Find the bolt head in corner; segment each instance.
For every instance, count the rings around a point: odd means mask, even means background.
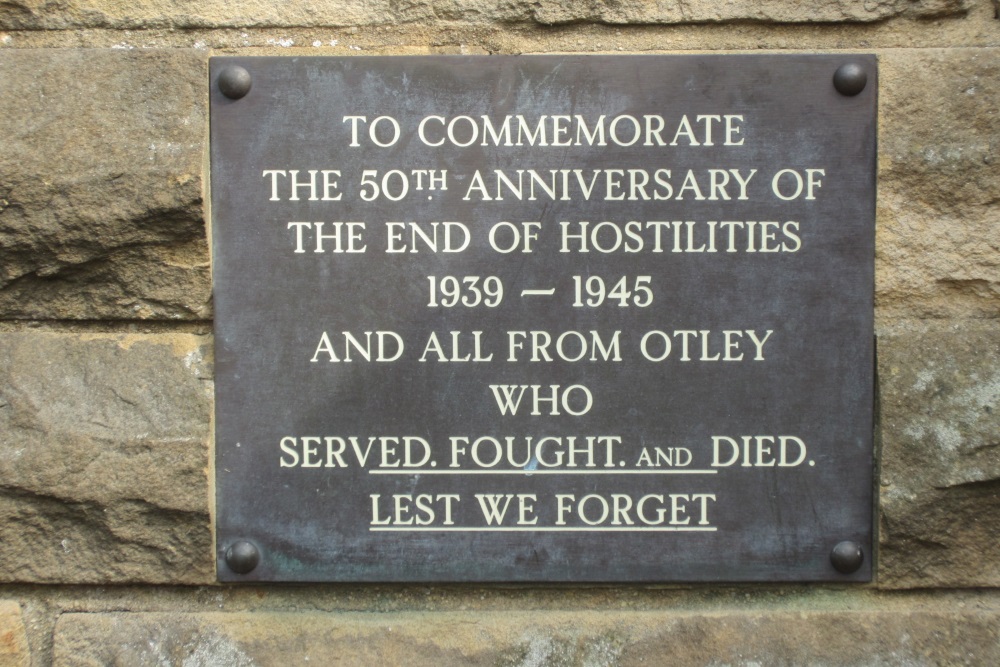
[[[862,565],[864,558],[863,550],[860,545],[852,541],[842,541],[835,546],[832,551],[830,557],[831,563],[836,570],[843,574],[850,574],[856,572]]]
[[[231,570],[238,574],[246,574],[254,570],[260,562],[260,554],[256,546],[246,540],[243,540],[232,543],[225,552],[225,559],[226,563]]]
[[[838,68],[833,77],[833,84],[837,91],[846,96],[854,96],[863,91],[867,83],[867,74],[864,68],[860,64],[854,63],[846,63]]]
[[[220,90],[226,97],[234,100],[242,98],[250,91],[252,84],[252,79],[250,74],[245,68],[233,65],[223,69],[218,78],[218,85]]]

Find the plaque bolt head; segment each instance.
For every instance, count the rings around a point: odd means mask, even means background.
[[[244,68],[236,65],[224,68],[218,77],[218,85],[221,92],[227,97],[234,100],[242,98],[250,91],[252,84],[252,79],[250,73]]]
[[[831,563],[836,570],[844,574],[850,574],[857,571],[860,567],[864,559],[863,551],[860,545],[852,541],[842,541],[835,546],[832,551],[830,557]]]
[[[845,96],[854,96],[860,93],[865,88],[867,81],[867,74],[862,66],[856,63],[846,63],[838,68],[833,77],[833,83],[836,90]]]
[[[260,558],[260,554],[256,546],[246,540],[241,540],[230,545],[226,551],[225,556],[225,560],[229,568],[233,571],[239,574],[246,574],[255,569],[259,562]]]

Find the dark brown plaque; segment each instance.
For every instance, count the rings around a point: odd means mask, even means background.
[[[867,581],[871,572],[876,59],[872,56],[834,55],[499,57],[213,58],[211,64],[211,185],[216,327],[216,475],[219,579],[228,581]]]

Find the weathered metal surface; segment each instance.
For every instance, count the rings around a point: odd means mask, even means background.
[[[876,65],[873,56],[763,55],[614,57],[215,58],[211,67],[212,198],[216,328],[216,475],[219,578],[226,581],[570,581],[869,580],[872,559],[846,565],[831,555],[845,541],[870,554],[872,525],[873,273]],[[243,67],[254,85],[235,100],[220,92],[220,72]],[[855,93],[838,93],[834,74],[845,64],[856,65],[866,82]],[[245,541],[260,559],[245,574],[248,560],[225,555]]]

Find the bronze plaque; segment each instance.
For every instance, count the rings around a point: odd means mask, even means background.
[[[868,581],[871,575],[873,435],[873,275],[877,67],[872,55],[212,58],[210,70],[212,232],[215,300],[218,577],[224,581]]]

